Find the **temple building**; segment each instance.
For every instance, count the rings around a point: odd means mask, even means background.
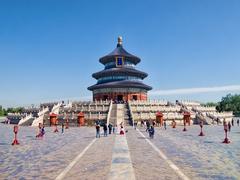
[[[88,87],[88,91],[89,90],[93,92],[93,100],[114,100],[118,101],[139,100],[147,100],[147,92],[153,88],[145,84],[141,81],[149,75],[144,72],[138,70],[134,67],[142,60],[140,58],[129,53],[123,48],[122,42],[122,38],[118,36],[118,43],[116,48],[109,54],[99,59],[99,62],[105,66],[105,69],[99,72],[93,74],[92,77],[98,81],[95,85]]]

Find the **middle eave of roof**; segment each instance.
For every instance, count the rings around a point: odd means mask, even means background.
[[[100,78],[101,77],[105,77],[111,75],[131,75],[139,77],[142,79],[146,78],[148,75],[147,73],[131,68],[113,68],[109,69],[106,69],[93,74],[92,77],[96,79]]]

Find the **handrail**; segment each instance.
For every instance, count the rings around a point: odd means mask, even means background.
[[[133,127],[135,127],[134,122],[133,114],[130,102],[128,102],[128,105],[130,113],[130,117],[132,120]]]
[[[107,125],[109,125],[110,118],[112,109],[112,104],[113,104],[111,99],[109,109],[107,117]]]
[[[19,121],[18,125],[21,125],[27,121],[31,118],[33,118],[32,114],[30,114],[24,117]]]
[[[35,118],[33,121],[31,126],[37,126],[40,124],[38,123],[43,123],[43,120],[45,113],[49,111],[49,108],[47,107],[45,108],[41,111],[38,113],[39,117]]]

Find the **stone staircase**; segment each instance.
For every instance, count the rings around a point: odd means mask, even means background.
[[[130,116],[130,113],[129,104],[124,104],[124,110],[123,108],[124,114],[124,122],[125,126],[133,126],[133,122]]]
[[[39,123],[42,123],[43,125],[43,119],[45,114],[48,113],[49,113],[49,108],[48,107],[43,109],[38,113],[38,117],[34,119],[31,125],[36,127],[37,125],[38,127]]]
[[[30,114],[24,117],[19,121],[18,125],[31,125],[34,119],[33,114]]]
[[[204,121],[202,122],[207,125],[213,124],[213,119],[209,118],[211,117],[205,116],[202,114],[196,114],[196,118],[199,124],[200,121]]]
[[[109,123],[115,126],[116,125],[120,125],[118,124],[123,123],[125,127],[126,126],[131,126],[133,125],[132,121],[130,117],[130,112],[128,104],[113,104],[112,107],[110,115],[110,118]]]
[[[119,104],[112,104],[112,108],[110,114],[109,124],[112,124],[114,127],[117,123],[117,105]]]

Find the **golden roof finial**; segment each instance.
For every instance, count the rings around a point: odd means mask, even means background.
[[[118,44],[121,45],[122,45],[122,37],[120,35],[118,38]]]

